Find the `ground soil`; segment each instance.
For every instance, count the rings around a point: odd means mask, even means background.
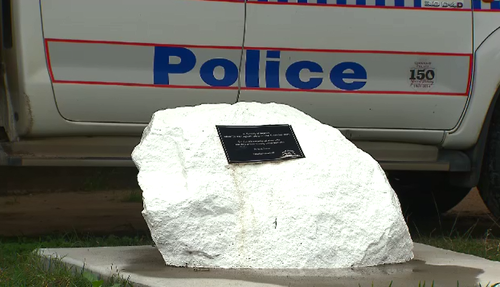
[[[475,187],[464,199],[451,210],[447,214],[454,215],[470,216],[472,217],[477,216],[484,217],[488,217],[491,215],[489,211],[482,200],[477,189]]]
[[[47,193],[0,197],[0,236],[38,235],[52,233],[66,233],[70,232],[87,233],[134,233],[147,231],[147,227],[141,214],[142,208],[142,202],[126,202],[128,195],[128,191],[109,191]]]
[[[133,169],[36,169],[10,169],[0,168],[0,181],[2,188],[0,192],[0,236],[29,236],[53,233],[66,233],[70,232],[102,234],[117,233],[147,233],[148,229],[141,213],[143,207],[141,201],[136,198],[131,201],[130,192],[134,190],[140,194],[136,180],[137,171]],[[490,220],[491,216],[475,188],[465,199],[449,212],[448,216],[438,223],[448,222],[455,224],[457,217],[461,218],[460,223],[469,229],[472,224],[484,224],[483,229],[494,228],[500,230],[500,226]],[[431,230],[434,223],[425,223]]]
[[[133,168],[43,168],[39,167],[25,168],[0,167],[0,236],[27,236],[54,233],[68,233],[72,232],[101,234],[147,232],[147,226],[141,214],[142,208],[142,203],[136,195],[141,193],[137,183],[137,170]],[[131,202],[130,192],[135,192],[136,196]]]

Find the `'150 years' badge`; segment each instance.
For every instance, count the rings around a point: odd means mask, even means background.
[[[422,59],[414,62],[414,66],[410,68],[409,73],[409,79],[410,85],[413,89],[417,91],[422,92],[430,91],[435,84],[436,74],[436,69],[432,66],[432,62],[430,60]]]

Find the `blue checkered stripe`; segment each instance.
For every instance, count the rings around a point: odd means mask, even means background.
[[[432,7],[424,5],[426,1],[434,2],[436,0],[247,0],[250,2],[266,2],[279,4],[296,3],[308,4],[339,5],[367,6],[386,7],[399,7],[418,8],[441,9],[454,9],[458,10],[465,9],[471,9],[471,2],[474,9],[479,10],[500,10],[500,0],[496,0],[491,3],[487,3],[480,0],[467,0],[463,1],[457,0],[449,0],[446,2],[459,2],[463,3],[463,7],[459,8],[445,7]],[[437,2],[442,2],[442,0],[437,0]]]
[[[473,9],[476,10],[494,10],[500,12],[500,0],[498,1],[494,1],[490,3],[486,3],[480,0],[473,0],[472,3]]]

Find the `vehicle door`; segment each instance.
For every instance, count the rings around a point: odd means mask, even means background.
[[[472,23],[470,2],[411,0],[326,0],[266,1],[248,0],[245,53],[246,61],[239,101],[278,102],[296,107],[325,123],[341,128],[365,128],[441,130],[452,129],[457,123],[465,106],[469,91],[472,63]]]
[[[154,112],[161,109],[210,103],[235,103],[237,93],[237,68],[241,55],[244,22],[243,5],[233,5],[231,3],[212,1],[170,0],[40,0],[47,57],[57,106],[62,116],[70,121],[96,122],[147,123]]]

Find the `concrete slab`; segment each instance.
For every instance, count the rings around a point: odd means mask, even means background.
[[[288,286],[292,287],[349,286],[388,286],[393,281],[392,286],[418,286],[425,281],[427,286],[431,286],[434,280],[434,286],[480,286],[500,287],[500,262],[490,261],[477,257],[415,243],[415,259],[409,263],[366,268],[307,270],[230,270],[179,268],[166,266],[157,248],[151,246],[119,247],[42,249],[38,252],[45,258],[59,257],[67,264],[74,266],[78,269],[84,268],[89,271],[101,276],[107,277],[117,273],[125,278],[129,278],[135,286],[141,286],[154,287],[158,286],[181,287],[201,286],[208,287],[216,286],[225,287]]]

